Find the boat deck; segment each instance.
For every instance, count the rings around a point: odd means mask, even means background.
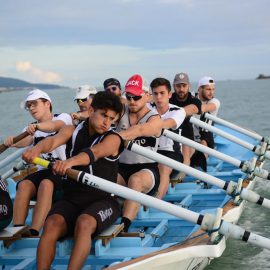
[[[146,208],[142,206],[130,229],[130,235],[126,236],[119,234],[106,243],[100,239],[93,240],[91,251],[83,269],[95,269],[101,269],[108,267],[111,269],[118,269],[117,263],[124,263],[142,256],[152,256],[155,254],[196,245],[210,245],[209,236],[200,230],[199,226],[176,217],[159,211],[152,208]],[[215,214],[217,208],[228,206],[226,211],[235,206],[231,202],[231,198],[222,190],[213,186],[205,186],[203,182],[191,177],[186,177],[184,183],[179,183],[170,187],[164,199],[168,202],[191,210],[202,214],[209,213]],[[5,248],[5,241],[0,241],[0,264],[3,270],[36,269],[36,250],[39,238],[22,238],[15,241]],[[237,181],[245,176],[239,169],[235,168],[231,165],[211,157],[208,162],[208,171],[210,174],[226,181]],[[53,263],[52,268],[57,270],[66,269],[73,244],[73,239],[67,239],[57,243],[56,255]],[[250,159],[253,155],[249,151],[220,137],[216,137],[215,141],[219,151],[230,154],[237,158],[244,160]],[[10,193],[14,195],[15,187],[11,180],[9,180]],[[26,222],[30,223],[32,209]],[[245,140],[252,142],[250,138],[245,138]],[[120,220],[119,218],[115,224],[119,224]],[[195,235],[200,233],[200,238]]]

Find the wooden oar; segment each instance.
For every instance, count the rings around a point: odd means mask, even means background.
[[[266,146],[258,145],[254,145],[243,140],[224,131],[219,129],[200,120],[194,117],[191,117],[189,121],[193,124],[197,126],[212,132],[233,142],[240,145],[249,150],[254,152],[255,154],[259,156],[263,156],[267,159],[270,159],[270,151],[267,151],[267,147]]]
[[[267,170],[257,167],[256,166],[256,162],[253,161],[255,160],[247,161],[242,161],[225,154],[220,152],[216,150],[205,146],[201,144],[186,138],[168,130],[164,130],[162,135],[167,137],[173,140],[191,147],[199,151],[215,157],[233,165],[242,170],[242,171],[246,173],[250,173],[261,178],[270,180],[270,174]]]
[[[13,144],[14,144],[18,142],[28,136],[30,134],[26,131],[13,138]],[[0,154],[4,152],[5,150],[9,148],[9,147],[4,144],[1,144],[0,147]]]
[[[266,137],[264,137],[260,135],[254,131],[251,131],[244,128],[238,126],[228,121],[222,119],[218,117],[212,115],[208,113],[206,113],[204,114],[206,118],[220,124],[224,126],[226,126],[241,133],[253,138],[257,140],[264,142],[267,138],[268,141],[270,139]]]
[[[240,198],[256,204],[261,205],[267,208],[270,208],[270,200],[262,197],[253,191],[238,186],[238,183],[232,182],[234,181],[227,182],[218,178],[195,169],[165,156],[157,153],[151,150],[144,147],[140,146],[135,143],[129,142],[127,149],[131,151],[144,156],[159,163],[161,163],[176,170],[176,171],[183,172],[188,175],[190,175],[198,179],[218,187],[222,189],[229,195],[234,197],[236,196],[240,196]]]
[[[247,231],[239,226],[235,225],[224,220],[221,220],[219,227],[215,228],[213,227],[216,222],[216,218],[214,215],[208,214],[203,215],[192,211],[150,196],[133,190],[98,177],[84,172],[71,169],[67,169],[67,174],[70,178],[76,181],[101,190],[111,193],[129,200],[138,202],[146,206],[155,208],[159,210],[199,225],[205,230],[211,232],[217,229],[219,233],[225,236],[244,241],[258,246],[263,248],[270,249],[270,239],[263,237],[251,232]],[[50,167],[50,162],[43,160],[39,158],[35,158],[32,163],[46,167]]]

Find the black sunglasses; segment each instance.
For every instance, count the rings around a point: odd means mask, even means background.
[[[79,104],[84,102],[88,100],[89,99],[85,98],[83,99],[76,99],[76,102]]]
[[[106,91],[116,91],[117,89],[117,87],[115,86],[111,86],[113,87],[109,87],[104,90]]]
[[[133,101],[137,101],[141,99],[142,98],[141,94],[140,96],[133,96],[126,94],[126,97],[128,101],[135,100]]]
[[[76,99],[76,101],[78,104],[81,103],[85,102],[91,98],[92,100],[94,96],[94,94],[90,94],[87,98],[81,99]]]

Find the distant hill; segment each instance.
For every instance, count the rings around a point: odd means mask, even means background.
[[[255,79],[270,79],[270,76],[269,75],[259,74],[259,76]]]
[[[33,83],[30,83],[26,81],[18,79],[4,77],[0,77],[0,89],[5,90],[3,89],[10,90],[18,90],[21,88],[23,89],[28,88],[26,89],[32,88],[47,89],[58,88],[62,88],[63,86],[52,84]]]

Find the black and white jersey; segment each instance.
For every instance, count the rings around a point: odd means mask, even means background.
[[[124,147],[122,138],[118,134],[112,130],[110,130],[105,133],[101,135],[97,134],[90,136],[89,133],[89,124],[88,119],[85,121],[80,123],[76,128],[73,133],[72,138],[70,138],[66,145],[66,153],[67,159],[80,153],[82,149],[91,147],[103,141],[106,136],[113,134],[121,139],[121,145],[119,149],[119,153],[115,156],[112,156],[101,158],[89,165],[75,166],[72,168],[81,171],[100,177],[112,182],[116,182],[117,180],[118,169],[119,161],[119,156]],[[65,193],[72,194],[69,196],[79,196],[84,194],[86,196],[91,196],[96,199],[98,199],[108,195],[108,193],[80,183],[71,180],[69,181],[65,181],[64,187]]]
[[[192,104],[196,106],[198,109],[200,115],[201,111],[201,102],[198,98],[194,97],[189,91],[187,99],[185,101],[181,101],[177,98],[177,94],[175,93],[173,93],[171,98],[170,99],[170,103],[183,108],[188,105]],[[194,136],[193,127],[189,120],[190,117],[186,117],[180,127],[182,131],[181,135],[192,140],[194,140]]]
[[[183,122],[185,120],[186,114],[184,109],[172,104],[169,104],[169,108],[164,114],[160,115],[162,120],[169,119],[173,119],[176,123],[176,127],[171,129],[170,130],[180,135],[181,135],[181,131],[180,126]],[[159,150],[174,151],[175,149],[174,145],[175,145],[174,141],[171,139],[167,137],[163,136],[161,136],[159,140],[158,149]],[[150,103],[152,104],[148,104],[148,107],[156,113],[158,113],[158,112],[154,103]]]
[[[44,153],[40,156],[44,159],[49,160],[53,160],[57,159],[60,160],[64,160],[66,159],[65,150],[66,146],[65,145],[61,145],[52,151],[48,153]],[[57,132],[51,132],[49,133],[38,130],[34,133],[33,138],[33,145],[35,145],[39,142],[48,137],[51,136],[55,135]],[[59,114],[55,114],[52,119],[52,121],[58,121],[58,120],[62,121],[67,125],[72,125],[72,119],[70,115],[66,113],[63,113]],[[42,167],[39,168],[42,169]]]

